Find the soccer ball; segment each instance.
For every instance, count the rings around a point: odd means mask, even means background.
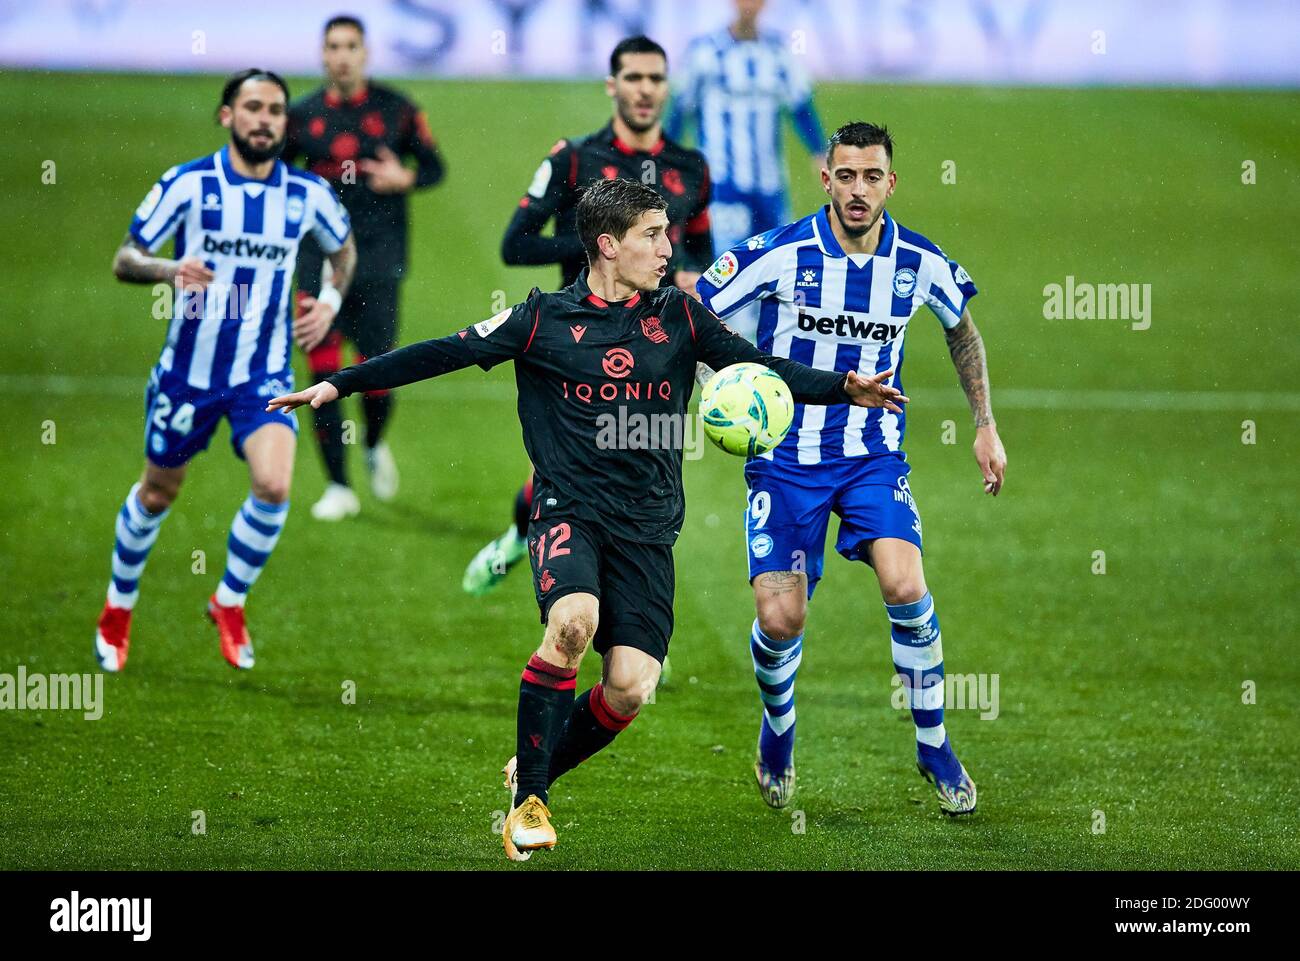
[[[700,409],[706,435],[717,447],[730,454],[749,457],[765,453],[781,443],[791,426],[794,412],[793,397],[787,385],[775,371],[756,363],[737,363],[716,372],[705,385],[701,396]]]

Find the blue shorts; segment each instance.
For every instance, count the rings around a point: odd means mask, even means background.
[[[910,467],[902,453],[844,458],[816,465],[780,465],[763,458],[750,459],[744,468],[748,490],[745,523],[750,579],[767,571],[805,571],[810,599],[823,572],[823,554],[830,513],[841,518],[835,548],[845,559],[868,561],[867,542],[883,537],[898,538],[922,547],[920,516],[907,479]]]
[[[230,421],[232,449],[242,460],[244,440],[264,424],[284,424],[297,433],[297,419],[286,411],[266,412],[265,407],[269,398],[293,390],[292,372],[287,370],[259,381],[250,381],[237,386],[214,391],[200,390],[167,372],[154,369],[146,391],[145,456],[157,466],[168,468],[179,467],[207,448],[222,416]]]

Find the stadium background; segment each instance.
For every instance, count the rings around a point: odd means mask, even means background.
[[[1294,811],[1297,704],[1296,350],[1297,40],[1281,4],[1252,4],[1238,22],[1227,4],[1153,4],[1142,18],[1102,2],[1081,32],[1052,5],[1024,4],[1003,42],[1024,55],[976,57],[980,76],[929,76],[879,59],[816,64],[818,109],[828,127],[858,116],[895,129],[899,186],[890,211],[961,259],[982,291],[971,308],[989,346],[994,406],[1011,461],[1002,498],[984,498],[969,448],[973,435],[937,323],[922,313],[908,345],[909,455],[926,530],[928,579],[942,606],[949,673],[998,675],[999,717],[950,709],[949,728],[982,792],[979,815],[949,824],[912,768],[912,725],[892,706],[886,622],[867,572],[832,559],[812,610],[800,683],[800,793],[790,812],[771,813],[757,799],[750,770],[758,709],[745,641],[753,610],[743,575],[741,464],[711,449],[686,465],[689,517],[681,539],[673,677],[624,739],[558,785],[553,804],[563,845],[524,868],[1223,868],[1300,866]],[[226,527],[247,486],[223,428],[192,474],[148,564],[128,672],[105,680],[105,717],[89,723],[78,713],[0,711],[0,868],[500,868],[498,769],[511,750],[518,671],[539,632],[525,576],[479,603],[459,592],[463,564],[499,528],[524,469],[509,369],[404,389],[391,440],[404,473],[401,497],[338,527],[313,523],[306,510],[324,485],[316,451],[303,433],[289,528],[248,607],[260,665],[240,676],[223,665],[201,608],[223,565]],[[108,266],[136,204],[162,169],[220,145],[212,117],[220,72],[254,59],[291,70],[294,94],[314,88],[319,5],[277,4],[296,32],[258,31],[255,5],[222,5],[250,45],[274,36],[287,65],[213,42],[188,70],[169,60],[161,28],[125,63],[116,16],[151,16],[149,4],[51,5],[43,26],[11,7],[0,22],[6,161],[0,165],[0,213],[10,232],[0,290],[0,398],[6,417],[0,525],[0,671],[91,672],[90,641],[107,574],[113,514],[139,468],[143,385],[163,335],[147,289],[114,283]],[[450,170],[445,185],[413,201],[412,271],[403,295],[403,340],[446,334],[555,279],[555,269],[505,269],[497,254],[501,232],[540,158],[557,137],[594,130],[609,115],[599,65],[577,53],[571,79],[502,79],[505,73],[565,73],[522,61],[492,78],[448,60],[404,68],[398,85],[425,108]],[[1066,280],[1152,284],[1152,322],[1045,319],[1043,288]],[[1077,77],[1035,73],[1040,38],[1087,47],[1104,28],[1107,48]],[[977,4],[923,4],[933,36],[982,36]],[[372,48],[388,50],[410,5],[372,2],[350,8],[393,31],[372,33]],[[822,197],[791,141],[794,209],[811,210]],[[670,23],[675,41],[699,31],[667,2],[650,8],[648,30]],[[893,23],[907,19],[895,4],[831,4]],[[58,28],[90,10],[98,16],[99,44]],[[606,13],[592,44],[606,51],[627,23]],[[766,21],[805,13],[818,4],[775,4]],[[173,4],[161,24],[174,25],[201,4]],[[1192,56],[1168,56],[1176,37],[1193,37]],[[95,71],[48,72],[41,65],[99,64]]]

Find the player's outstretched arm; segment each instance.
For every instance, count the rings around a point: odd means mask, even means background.
[[[186,289],[201,289],[213,280],[214,275],[206,266],[201,258],[193,257],[176,260],[154,256],[128,233],[115,254],[112,268],[114,275],[118,280],[131,283],[173,283]]]
[[[971,317],[970,312],[965,309],[958,325],[945,331],[950,354],[973,415],[976,429],[974,454],[983,476],[985,491],[996,496],[1003,486],[1007,458],[992,415],[985,348],[982,338]]]

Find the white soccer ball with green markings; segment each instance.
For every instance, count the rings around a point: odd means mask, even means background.
[[[794,401],[788,386],[778,374],[767,367],[754,363],[738,363],[717,371],[704,386],[699,407],[706,435],[718,448],[733,455],[750,457],[765,453],[781,443],[791,426],[794,412]]]

